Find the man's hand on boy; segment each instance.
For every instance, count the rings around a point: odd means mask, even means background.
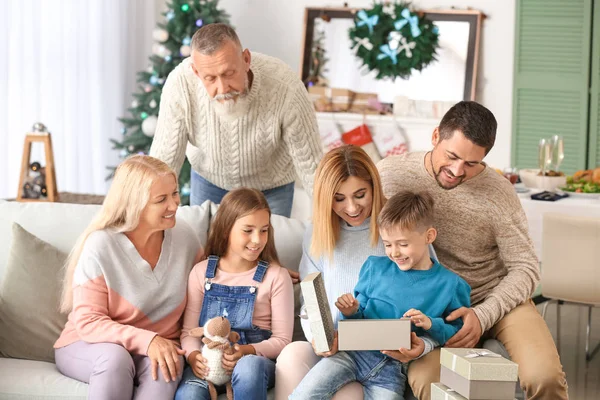
[[[403,363],[406,363],[413,360],[422,355],[423,351],[425,350],[425,346],[424,341],[420,338],[413,332],[411,334],[411,349],[409,350],[402,348],[395,350],[390,351],[386,350],[382,351],[382,353]]]
[[[463,321],[463,326],[455,335],[451,337],[445,345],[446,347],[457,348],[473,348],[479,341],[482,335],[481,325],[477,316],[472,308],[462,307],[450,313],[451,314],[445,319],[448,321],[453,321],[461,317]]]
[[[342,314],[347,317],[352,315],[357,312],[359,307],[359,303],[357,299],[355,299],[353,295],[349,293],[339,296],[335,304]]]
[[[425,330],[429,330],[432,325],[431,319],[420,311],[415,309],[409,309],[402,317],[410,317],[412,323],[416,326],[424,329]]]
[[[338,352],[338,334],[337,329],[334,333],[334,337],[330,351],[327,352],[317,353],[315,348],[314,339],[311,343],[311,344],[316,355],[322,357],[330,357],[334,355]]]

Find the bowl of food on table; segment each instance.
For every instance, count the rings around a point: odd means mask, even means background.
[[[572,197],[595,198],[600,197],[600,167],[595,169],[585,170],[581,170],[568,177],[565,185],[559,188],[561,191],[567,193]]]
[[[547,170],[542,173],[540,169],[521,169],[519,172],[519,176],[523,184],[528,188],[555,192],[559,188],[565,186],[567,182],[567,178],[563,172],[559,172],[552,170]]]

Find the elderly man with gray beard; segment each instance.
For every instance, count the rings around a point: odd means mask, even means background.
[[[304,86],[296,73],[278,59],[244,49],[235,31],[225,24],[216,23],[204,26],[193,35],[191,56],[185,60],[169,74],[163,89],[157,127],[150,154],[164,161],[176,171],[180,170],[186,154],[192,166],[191,189],[191,204],[202,204],[206,199],[218,203],[229,190],[242,186],[260,189],[265,195],[273,213],[290,217],[296,176],[299,176],[308,194],[312,193],[314,172],[322,154],[315,114]]]

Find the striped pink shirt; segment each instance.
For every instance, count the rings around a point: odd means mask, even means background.
[[[179,219],[174,228],[166,230],[159,260],[154,269],[142,258],[126,235],[109,229],[93,232],[86,241],[74,274],[73,293],[73,308],[63,331],[53,347],[60,348],[81,340],[90,343],[108,342],[121,345],[133,354],[146,354],[149,345],[155,335],[176,340],[180,337],[180,319],[185,308],[187,278],[202,244],[189,225]]]

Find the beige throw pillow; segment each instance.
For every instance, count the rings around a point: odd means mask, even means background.
[[[66,261],[67,255],[23,229],[19,224],[13,223],[11,248],[0,290],[0,356],[7,357],[54,362],[54,352],[53,345],[66,324],[67,316],[58,312],[62,282],[62,268]]]

